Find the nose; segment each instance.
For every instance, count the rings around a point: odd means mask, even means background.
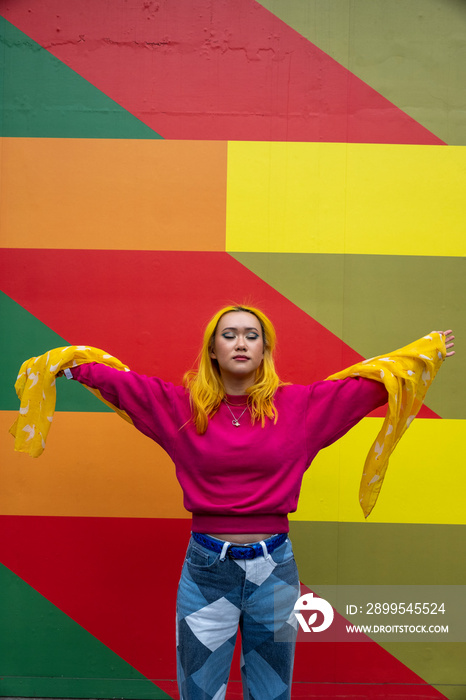
[[[240,350],[246,349],[246,339],[241,335],[239,335],[237,341],[236,346],[236,350]]]

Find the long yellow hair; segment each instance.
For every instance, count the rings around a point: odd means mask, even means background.
[[[277,387],[283,384],[276,373],[273,358],[273,353],[276,342],[276,334],[272,323],[264,313],[253,307],[238,305],[231,305],[223,308],[216,313],[207,325],[204,335],[202,349],[199,356],[197,370],[191,370],[184,375],[184,385],[189,391],[193,417],[193,421],[199,434],[206,433],[209,419],[213,417],[218,410],[225,395],[225,391],[221,377],[217,360],[211,358],[210,354],[213,349],[215,335],[219,321],[224,314],[231,312],[245,312],[253,314],[261,324],[264,346],[264,356],[261,364],[257,371],[255,382],[247,391],[252,421],[260,420],[263,428],[266,416],[277,422],[278,414],[274,404],[274,397]]]

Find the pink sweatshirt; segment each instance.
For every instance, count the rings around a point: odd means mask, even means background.
[[[73,378],[86,385],[98,389],[105,399],[128,413],[136,428],[162,446],[175,463],[177,477],[183,490],[185,508],[193,514],[192,529],[201,533],[224,533],[287,532],[289,528],[287,514],[296,511],[303,475],[320,449],[333,443],[370,412],[387,401],[387,393],[382,383],[360,377],[317,382],[308,386],[292,385],[278,388],[275,399],[279,419],[276,424],[267,418],[264,429],[259,423],[252,425],[247,412],[242,416],[239,428],[233,425],[231,412],[224,403],[212,419],[205,434],[198,435],[192,422],[188,394],[184,388],[133,372],[123,372],[95,362],[72,368]],[[231,406],[234,416],[239,417],[247,397],[231,396],[227,400],[243,406]]]

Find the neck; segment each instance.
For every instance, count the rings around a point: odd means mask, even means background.
[[[229,375],[226,376],[222,373],[222,381],[224,388],[226,394],[235,396],[236,395],[245,395],[250,387],[254,384],[255,376],[253,378],[249,377],[233,377]]]

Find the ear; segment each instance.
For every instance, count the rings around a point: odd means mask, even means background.
[[[209,354],[210,358],[212,359],[216,359],[216,356],[214,351],[212,349]]]

